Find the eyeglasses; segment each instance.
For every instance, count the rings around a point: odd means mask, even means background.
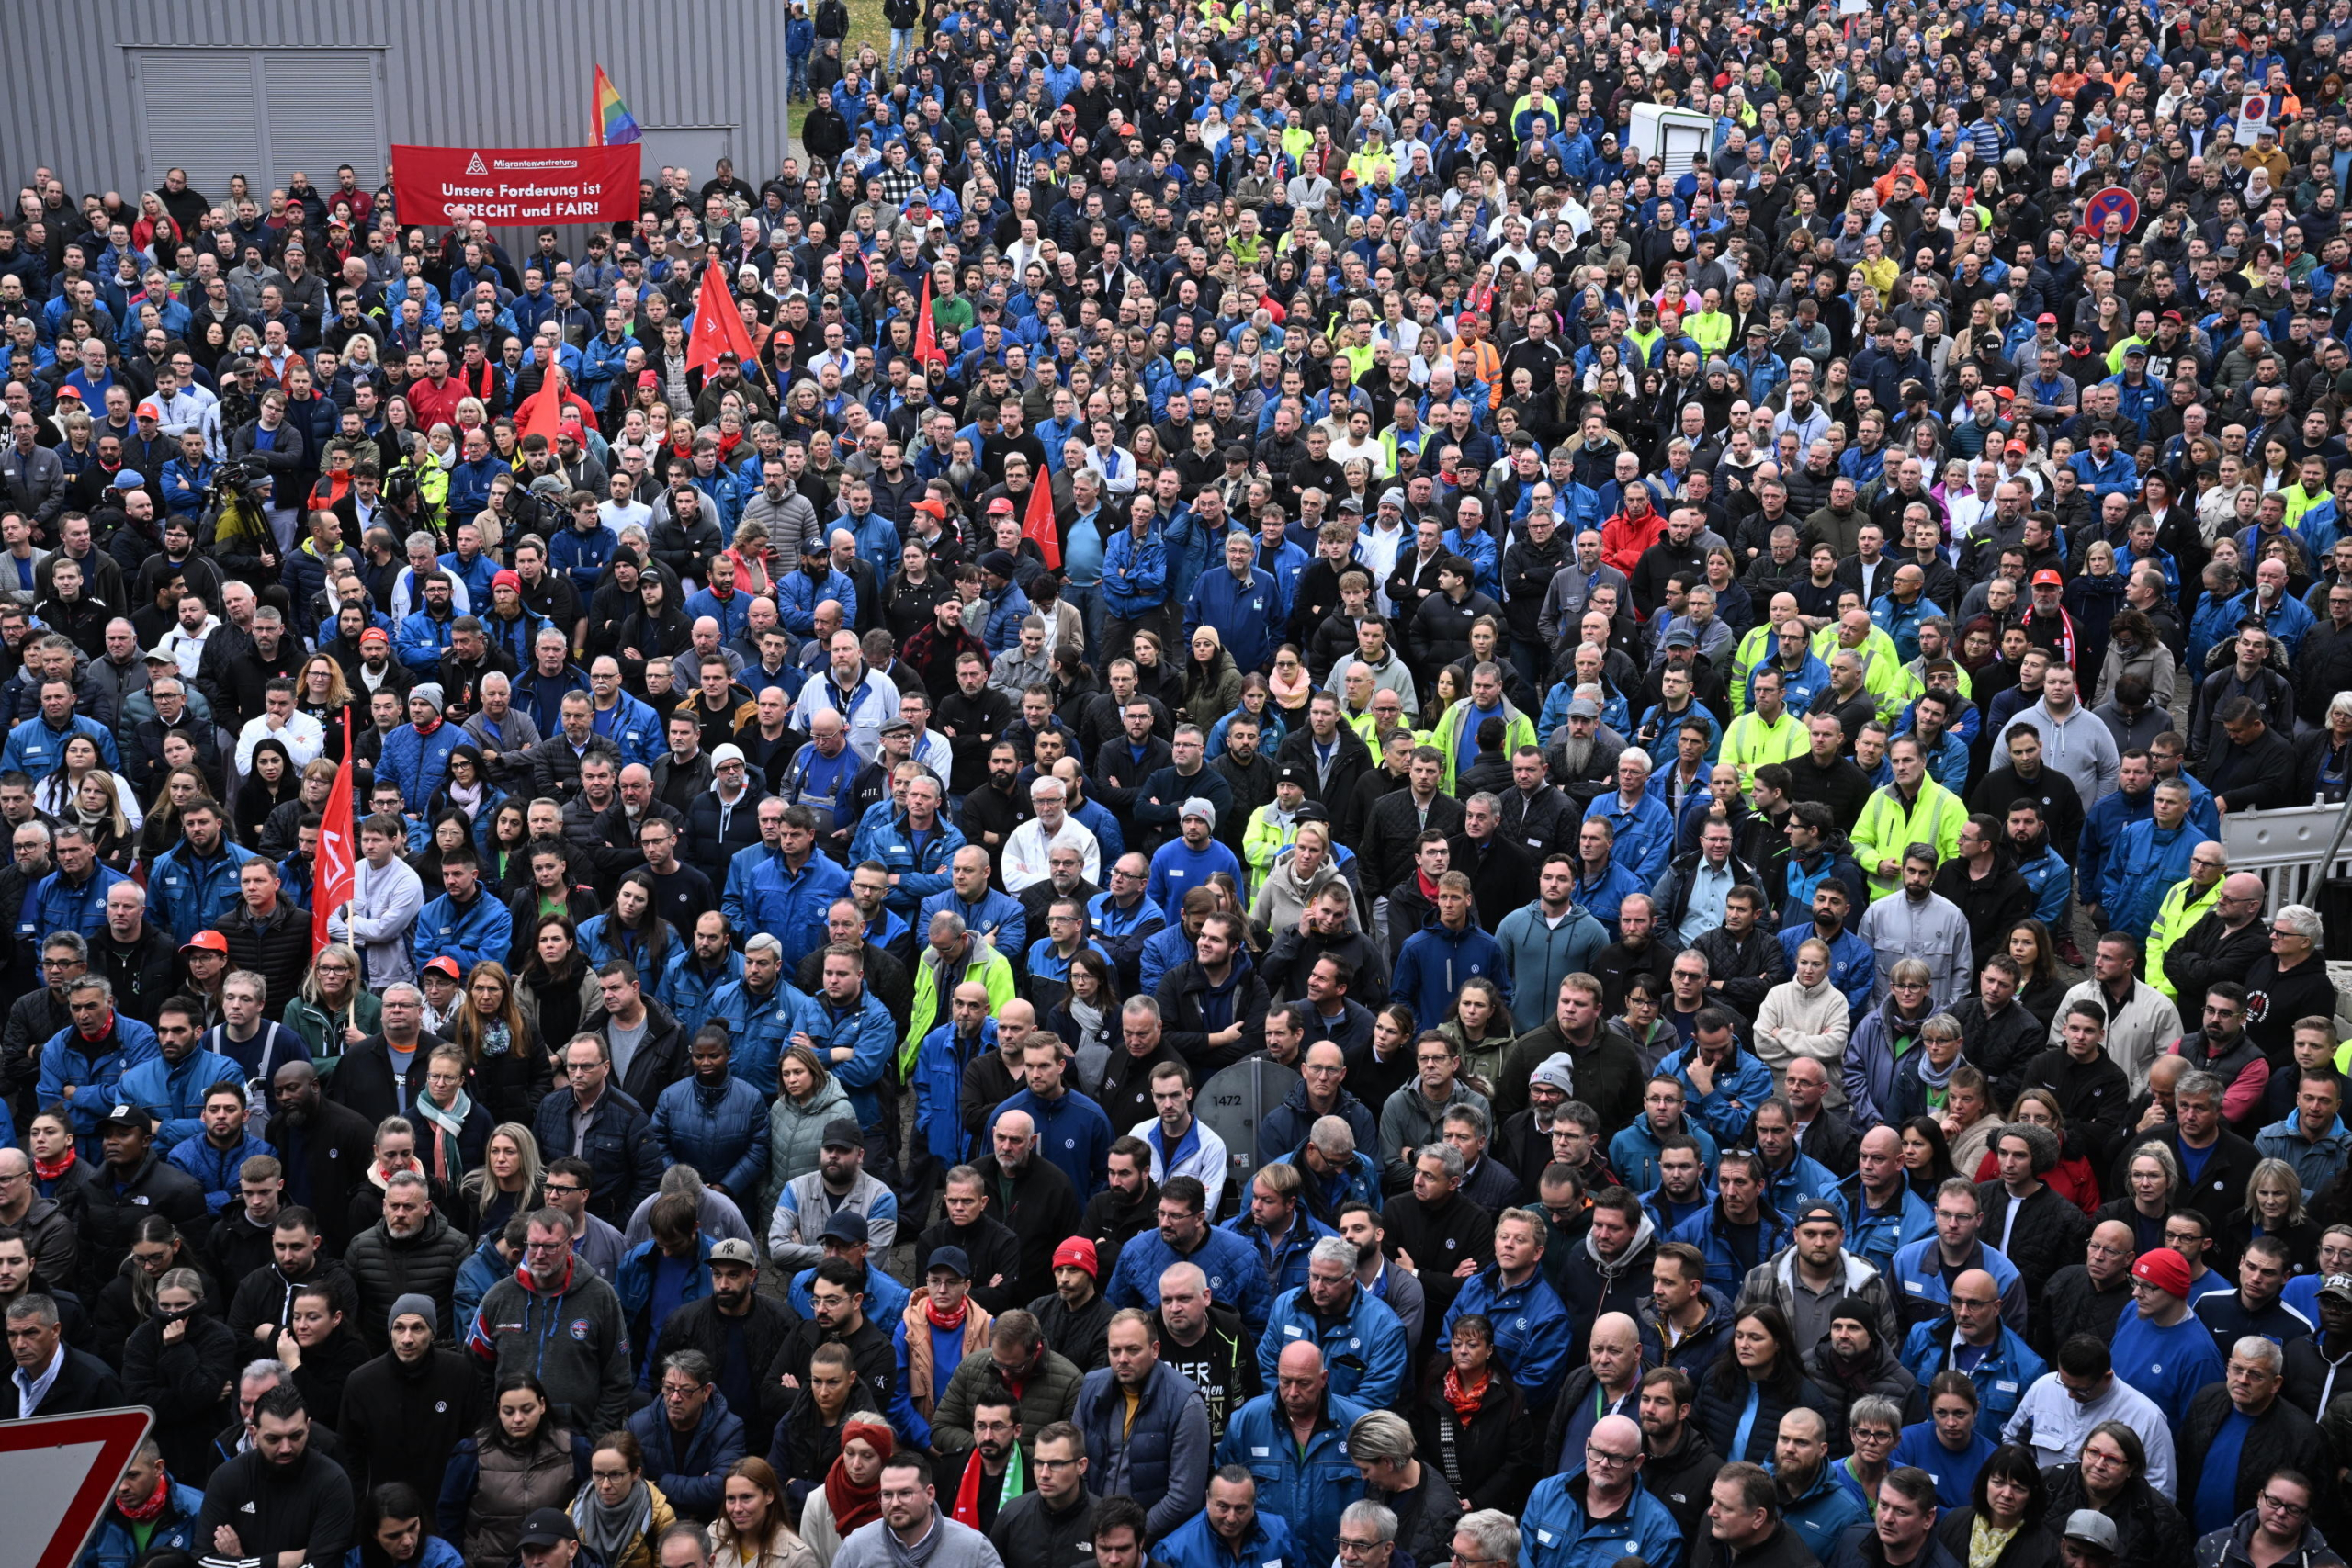
[[[660,1390],[666,1399],[683,1399],[691,1397],[701,1391],[705,1385],[699,1383],[692,1384],[681,1384],[665,1382]]]
[[[548,1197],[572,1195],[583,1193],[588,1190],[582,1186],[569,1184],[559,1185],[551,1182],[544,1185],[543,1191]]]
[[[1639,1452],[1623,1453],[1601,1449],[1589,1442],[1585,1450],[1589,1465],[1605,1465],[1614,1468],[1627,1467],[1636,1463],[1642,1457]]]
[[[2258,1495],[2257,1501],[2261,1506],[2289,1517],[2300,1517],[2307,1514],[2309,1510],[2308,1505],[2290,1502],[2275,1497],[2266,1492]]]

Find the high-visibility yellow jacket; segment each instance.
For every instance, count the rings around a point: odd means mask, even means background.
[[[2199,890],[2192,878],[2183,878],[2166,891],[2150,930],[2141,973],[2149,984],[2167,998],[2177,1001],[2177,991],[2164,972],[2164,960],[2169,946],[2210,911],[2219,898],[2222,878],[2216,878],[2212,884]]]
[[[1752,710],[1737,716],[1724,733],[1717,761],[1736,767],[1743,793],[1753,787],[1756,769],[1768,763],[1783,762],[1808,750],[1809,741],[1804,723],[1783,707],[1777,724],[1767,726],[1759,713]]]
[[[910,1027],[899,1051],[901,1072],[911,1071],[922,1040],[946,1015],[942,1002],[958,985],[970,981],[981,983],[987,990],[991,1018],[1017,995],[1016,980],[1009,962],[987,942],[975,942],[961,972],[943,982],[937,953],[927,946],[917,966]]]
[[[1901,705],[1902,660],[1893,640],[1883,629],[1873,625],[1861,646],[1850,650],[1860,656],[1864,664],[1864,686],[1875,699],[1879,719],[1891,724]],[[1840,651],[1838,625],[1834,622],[1814,636],[1812,650],[1826,665],[1831,665],[1835,654]]]
[[[1900,861],[1908,846],[1917,842],[1933,845],[1939,863],[1956,853],[1960,831],[1968,811],[1959,797],[1929,778],[1923,777],[1917,798],[1906,808],[1893,784],[1871,792],[1851,834],[1854,857],[1868,879],[1873,900],[1897,891],[1901,877],[1882,875],[1878,869],[1881,861]]]

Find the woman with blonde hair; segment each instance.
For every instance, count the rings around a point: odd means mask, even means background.
[[[510,1122],[496,1124],[486,1142],[481,1165],[466,1173],[458,1185],[459,1197],[471,1216],[470,1233],[478,1237],[496,1235],[515,1214],[532,1213],[544,1204],[544,1164],[534,1133],[521,1123]]]
[[[288,1001],[281,1021],[304,1040],[322,1076],[328,1074],[345,1051],[380,1031],[380,999],[361,983],[361,963],[356,949],[347,942],[332,942],[318,951],[298,995]]]
[[[746,1456],[730,1465],[722,1484],[720,1517],[712,1524],[713,1568],[821,1568],[819,1555],[788,1521],[784,1488],[765,1459]]]
[[[2290,1274],[2309,1273],[2316,1267],[2321,1228],[2310,1216],[2298,1170],[2287,1159],[2266,1156],[2256,1165],[2246,1182],[2244,1203],[2222,1219],[2215,1247],[2214,1266],[2234,1276],[2238,1261],[2253,1240],[2265,1236],[2287,1248]]]
[[[184,836],[180,824],[182,813],[197,800],[212,800],[212,789],[200,768],[191,763],[170,765],[149,805],[140,837],[140,858],[150,862],[178,843]]]
[[[138,826],[144,815],[138,811],[127,780],[103,767],[92,767],[84,772],[74,786],[70,809],[60,813],[61,824],[80,827],[92,846],[99,863],[112,870],[128,873],[139,848]]]
[[[345,723],[349,715],[351,694],[341,663],[330,654],[321,652],[308,657],[296,679],[296,710],[320,721],[323,737],[321,757],[338,762],[344,754]]]

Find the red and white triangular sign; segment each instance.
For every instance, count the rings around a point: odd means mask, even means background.
[[[126,1468],[153,1421],[152,1411],[140,1407],[0,1423],[0,1496],[9,1497],[9,1529],[0,1534],[0,1568],[74,1568]]]

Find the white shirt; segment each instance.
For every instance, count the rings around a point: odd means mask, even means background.
[[[409,615],[423,608],[422,592],[414,587],[416,573],[414,568],[403,567],[396,579],[390,615],[395,624],[404,621]],[[453,616],[473,614],[469,591],[458,573],[440,568],[440,574],[450,584]]]
[[[330,938],[353,943],[360,953],[364,970],[363,982],[373,988],[415,978],[410,953],[408,936],[424,902],[421,878],[396,854],[380,872],[364,856],[357,861],[348,920],[340,910],[329,917]]]
[[[298,709],[274,728],[270,715],[263,714],[247,722],[240,733],[235,754],[236,770],[240,775],[251,774],[254,750],[259,740],[274,737],[285,745],[297,770],[321,755],[325,742],[321,720]]]
[[[2169,1420],[2157,1404],[2120,1377],[2114,1377],[2106,1394],[2087,1404],[2074,1400],[2054,1371],[2033,1382],[2003,1430],[2003,1441],[2030,1446],[2044,1467],[2072,1462],[2093,1427],[2104,1420],[2120,1420],[2140,1437],[2146,1450],[2146,1479],[2152,1487],[2169,1500],[2176,1495],[2175,1450]]]
[[[632,501],[626,503],[609,499],[598,506],[599,520],[616,536],[630,525],[650,529],[652,519],[652,509],[644,503]]]
[[[1158,1117],[1146,1119],[1130,1129],[1130,1134],[1145,1143],[1151,1150],[1151,1171],[1154,1181],[1163,1184],[1173,1176],[1191,1176],[1200,1180],[1208,1196],[1205,1213],[1214,1213],[1228,1169],[1229,1156],[1226,1145],[1216,1133],[1196,1116],[1189,1135],[1196,1135],[1193,1147],[1170,1166],[1165,1160],[1162,1145],[1166,1136]]]
[[[1059,845],[1074,846],[1081,852],[1083,875],[1090,884],[1102,885],[1101,845],[1093,831],[1066,814],[1059,829],[1049,836],[1035,818],[1019,826],[1007,839],[1001,856],[1001,870],[1006,891],[1017,895],[1049,877],[1049,851]]]
[[[196,677],[205,642],[222,624],[217,615],[208,615],[202,626],[195,633],[188,632],[177,621],[163,637],[159,645],[173,653],[183,681],[191,681]]]
[[[870,761],[877,752],[881,727],[899,717],[899,688],[869,668],[863,670],[857,685],[844,692],[836,684],[829,663],[808,677],[799,691],[792,723],[804,733],[811,733],[815,715],[829,706],[842,718],[849,744],[862,760]]]

